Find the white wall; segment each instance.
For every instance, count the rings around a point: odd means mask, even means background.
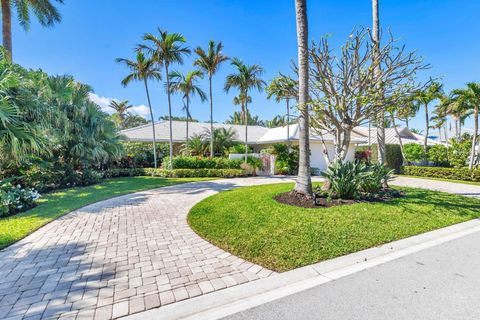
[[[327,164],[324,157],[323,152],[323,146],[321,142],[314,141],[310,141],[311,155],[310,162],[311,160],[311,167],[319,169],[321,172],[327,168]],[[351,144],[347,153],[346,160],[349,161],[355,161],[355,145]],[[334,157],[334,144],[331,142],[326,142],[328,153],[331,161]]]

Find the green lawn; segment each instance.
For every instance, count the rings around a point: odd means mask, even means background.
[[[422,179],[427,180],[432,180],[449,182],[456,183],[473,185],[477,185],[480,186],[480,182],[469,181],[459,180],[445,179],[441,178],[427,177],[416,176],[408,175],[398,175],[401,177],[406,177]]]
[[[284,271],[318,262],[428,231],[469,220],[480,216],[480,200],[461,196],[419,189],[401,188],[407,192],[406,196],[384,203],[364,203],[326,208],[305,209],[278,203],[271,198],[277,194],[291,190],[293,184],[276,184],[265,186],[246,187],[220,193],[210,197],[194,206],[188,216],[189,225],[200,235],[221,248],[245,259],[276,271]]]
[[[5,247],[23,238],[40,227],[53,220],[61,216],[74,210],[89,204],[110,198],[130,193],[182,183],[203,180],[213,180],[202,178],[163,178],[139,176],[140,177],[129,177],[109,179],[99,184],[87,187],[66,189],[45,195],[39,199],[39,205],[31,210],[9,217],[0,219],[0,249]]]

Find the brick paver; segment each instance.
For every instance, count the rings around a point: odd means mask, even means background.
[[[260,178],[249,178],[190,183],[122,196],[84,207],[50,223],[24,239],[0,252],[0,319],[15,318],[25,318],[106,319],[119,317],[157,307],[269,276],[272,272],[230,254],[204,240],[190,229],[186,220],[187,213],[195,203],[216,192],[239,186],[278,182],[278,179]]]

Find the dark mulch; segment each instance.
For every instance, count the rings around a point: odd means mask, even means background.
[[[404,196],[405,192],[392,189],[385,189],[375,194],[362,194],[358,199],[333,199],[318,195],[317,195],[315,200],[312,196],[306,196],[293,190],[285,193],[282,193],[274,197],[275,200],[284,204],[306,208],[325,208],[343,205],[350,205],[355,203],[374,202],[384,202]]]

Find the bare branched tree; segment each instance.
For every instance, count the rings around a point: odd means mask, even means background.
[[[355,29],[341,49],[338,58],[330,48],[327,36],[318,43],[313,43],[310,52],[310,69],[311,125],[318,130],[325,130],[333,133],[335,137],[335,159],[344,160],[351,142],[351,133],[354,128],[374,116],[388,104],[396,104],[404,97],[416,92],[421,86],[416,80],[416,72],[430,67],[414,52],[407,52],[405,46],[399,46],[397,40],[390,36],[384,45],[379,48],[379,52],[375,53],[372,38],[368,28]],[[374,54],[378,54],[377,58],[373,59]],[[375,67],[378,62],[381,68]]]

